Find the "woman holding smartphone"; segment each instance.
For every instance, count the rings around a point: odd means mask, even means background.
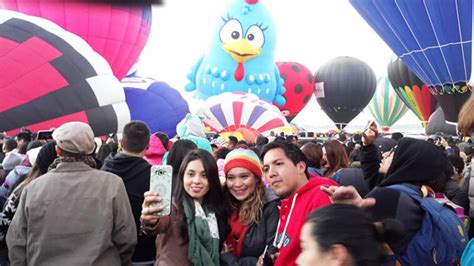
[[[172,203],[170,215],[160,217],[159,212],[164,208],[157,206],[152,208],[151,204],[160,202],[160,195],[154,192],[146,191],[141,214],[142,231],[148,235],[156,235],[157,256],[154,265],[219,265],[219,256],[227,228],[227,217],[221,203],[223,196],[215,160],[209,152],[198,149],[189,152],[183,161],[179,170],[176,187]]]
[[[259,158],[253,151],[244,149],[237,149],[230,152],[226,157],[224,164],[224,170],[226,179],[225,184],[224,191],[228,213],[230,214],[229,223],[231,231],[228,235],[225,243],[224,252],[221,256],[222,265],[256,265],[258,258],[264,253],[268,256],[277,252],[277,249],[273,245],[275,234],[279,219],[279,213],[278,206],[280,202],[278,197],[270,190],[267,190],[262,179],[262,166]]]

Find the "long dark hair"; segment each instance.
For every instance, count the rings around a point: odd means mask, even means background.
[[[172,189],[173,193],[177,192],[176,191],[176,186],[178,173],[181,165],[184,159],[188,153],[192,150],[197,149],[197,147],[195,143],[189,140],[182,139],[176,141],[172,146],[170,150],[166,161],[167,165],[172,166],[173,171],[173,175]]]
[[[349,167],[349,163],[348,156],[343,145],[337,140],[332,140],[327,142],[323,146],[326,151],[326,155],[328,162],[329,166],[327,170],[324,174],[325,177],[331,177],[336,171],[340,169]]]
[[[200,149],[196,149],[189,152],[181,163],[176,181],[176,185],[174,193],[176,202],[178,203],[178,207],[182,214],[183,212],[181,203],[185,201],[191,206],[192,217],[195,217],[194,200],[185,192],[183,181],[186,169],[189,163],[196,160],[200,160],[202,162],[209,185],[209,190],[204,197],[202,204],[206,206],[208,210],[215,213],[217,220],[221,245],[225,239],[227,232],[227,217],[224,205],[222,202],[224,198],[223,192],[219,178],[217,164],[213,156],[207,151]],[[184,214],[183,216],[183,225],[181,229],[182,236],[187,243],[188,241],[187,225]]]
[[[382,222],[372,223],[367,213],[363,210],[353,205],[345,204],[333,204],[317,209],[308,215],[306,222],[311,225],[311,237],[316,241],[323,252],[328,252],[332,245],[338,244],[343,245],[351,256],[356,266],[369,266],[382,265],[388,258],[388,254],[384,247],[384,243],[390,244],[398,239],[402,238],[404,232],[403,227],[400,223],[392,219],[388,219]]]

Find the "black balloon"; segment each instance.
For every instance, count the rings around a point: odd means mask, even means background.
[[[364,109],[374,95],[376,87],[376,77],[374,71],[364,62],[358,59],[350,57],[338,57],[331,60],[322,66],[315,75],[316,87],[315,95],[320,106],[336,125],[338,128],[342,129]]]

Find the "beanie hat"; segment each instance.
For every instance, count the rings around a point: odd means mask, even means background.
[[[224,167],[224,171],[226,175],[232,168],[240,167],[245,168],[255,174],[259,178],[263,176],[262,165],[260,160],[256,153],[251,150],[243,149],[236,149],[227,154],[225,160]]]

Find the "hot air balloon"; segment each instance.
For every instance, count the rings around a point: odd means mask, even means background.
[[[396,59],[388,65],[388,77],[396,93],[400,97],[407,107],[411,109],[420,120],[425,127],[432,113],[436,110],[437,104],[435,97],[431,93],[428,87],[412,72],[408,68],[400,59]]]
[[[2,96],[0,100],[0,131],[10,131],[26,126],[33,131],[57,127],[65,122],[74,121],[82,121],[90,124],[96,136],[100,136],[119,131],[130,119],[130,114],[125,101],[125,95],[120,83],[114,76],[107,62],[98,54],[83,40],[77,36],[64,30],[56,24],[44,19],[6,10],[0,10],[0,74],[0,91]]]
[[[285,117],[280,112],[276,106],[259,99],[256,95],[237,92],[232,93],[228,92],[210,98],[204,102],[204,108],[200,109],[197,113],[205,117],[204,122],[211,130],[223,135],[228,134],[235,135],[241,139],[254,143],[257,135],[268,133],[269,131],[284,127],[288,127]]]
[[[320,67],[315,76],[316,83],[315,88],[315,95],[319,104],[326,114],[329,116],[339,129],[343,128],[364,109],[374,94],[376,86],[376,79],[374,71],[365,63],[358,59],[350,57],[338,57],[329,61]]]
[[[314,78],[312,74],[304,65],[294,62],[277,62],[276,64],[280,73],[280,77],[284,80],[284,86],[286,90],[283,96],[286,100],[286,103],[282,106],[278,106],[282,113],[287,119],[289,123],[305,106],[309,102],[314,91]]]
[[[187,92],[196,91],[196,98],[205,100],[214,95],[218,95],[225,92],[246,92],[257,95],[263,100],[280,106],[285,104],[285,100],[282,96],[285,90],[274,60],[274,52],[276,41],[276,27],[271,15],[262,3],[257,0],[234,0],[230,6],[222,15],[222,20],[217,26],[208,51],[191,70],[187,77],[189,81],[185,88]]]
[[[470,90],[466,83],[470,80],[471,68],[472,1],[434,1],[412,0],[349,0],[353,6],[366,21],[411,70],[428,86],[443,109],[448,122],[457,122],[457,116],[461,107],[471,94]]]
[[[438,107],[436,111],[432,114],[427,125],[425,129],[425,133],[428,135],[440,134],[441,135],[447,135],[456,136],[457,134],[456,125],[454,125],[446,123],[445,117],[442,108]]]
[[[28,0],[2,0],[0,3],[0,9],[7,9],[23,13],[28,15],[41,17],[52,21],[67,30],[83,38],[95,51],[103,56],[111,66],[115,75],[119,80],[123,78],[129,70],[137,61],[142,50],[145,45],[149,35],[151,26],[151,5],[121,5],[110,1],[110,3],[98,3],[93,0],[38,0],[34,1]]]
[[[382,131],[388,132],[391,126],[397,122],[407,111],[408,109],[395,92],[391,87],[389,79],[386,77],[382,77],[377,80],[377,86],[375,94],[371,101],[368,105],[368,109],[376,121],[378,125],[382,127]]]
[[[152,132],[161,132],[165,133],[170,137],[176,136],[176,126],[180,121],[184,119],[189,111],[188,103],[185,101],[177,90],[171,87],[166,82],[161,82],[148,78],[133,77],[123,79],[122,84],[125,91],[126,101],[130,111],[132,120],[140,120],[145,122]]]

